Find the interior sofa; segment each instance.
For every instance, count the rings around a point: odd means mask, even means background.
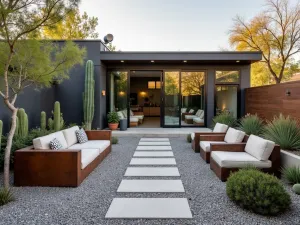
[[[233,172],[250,165],[255,167],[263,171],[274,175],[280,178],[280,147],[273,142],[259,137],[254,135],[250,135],[248,139],[247,143],[228,144],[211,144],[211,152],[210,167],[221,180],[222,181],[226,181],[229,176],[231,172]]]
[[[199,132],[191,133],[192,144],[192,148],[196,153],[200,152],[200,136],[203,135],[225,135],[227,130],[228,130],[228,126],[224,124],[218,123],[217,122],[212,131],[213,132]]]
[[[248,140],[248,136],[243,131],[237,130],[233,128],[229,128],[226,133],[227,134],[219,135],[204,135],[200,136],[200,143],[199,141],[200,149],[200,155],[205,162],[210,163],[211,144],[225,144],[240,143],[245,142]]]
[[[68,187],[78,187],[82,182],[100,163],[111,151],[111,131],[107,130],[100,130],[86,131],[88,142],[82,143],[83,144],[78,143],[75,131],[80,129],[77,125],[73,127],[53,133],[49,135],[37,138],[33,140],[33,145],[16,151],[15,153],[14,172],[14,182],[15,186],[45,186]],[[60,142],[64,149],[56,150],[50,150],[50,142],[55,138]]]
[[[202,125],[204,124],[204,110],[199,109],[199,111],[198,109],[195,115],[185,115],[185,119],[184,120],[186,124],[193,124],[198,123]]]

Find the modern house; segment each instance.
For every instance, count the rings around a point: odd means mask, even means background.
[[[107,127],[106,114],[111,111],[117,111],[129,118],[128,125],[135,120],[131,113],[144,116],[143,123],[135,124],[139,127],[171,127],[196,126],[209,127],[212,119],[217,112],[226,111],[230,112],[237,117],[243,116],[245,111],[244,96],[244,89],[250,87],[250,64],[261,60],[262,56],[261,52],[183,52],[179,51],[169,52],[126,52],[121,51],[111,52],[101,40],[81,40],[76,42],[79,46],[87,48],[87,60],[93,60],[95,67],[95,115],[92,127],[102,129]],[[60,101],[65,122],[81,124],[83,120],[82,104],[82,93],[84,89],[84,66],[75,66],[70,75],[70,79],[60,84],[53,84],[52,88],[39,90],[27,89],[17,100],[17,106],[25,108],[28,115],[31,127],[39,126],[39,116],[41,111],[46,111],[49,117],[55,101]],[[5,129],[8,130],[9,113],[1,101],[0,104],[0,117],[6,125]],[[193,113],[186,113],[193,109]]]

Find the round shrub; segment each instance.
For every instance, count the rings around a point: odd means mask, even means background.
[[[188,134],[187,137],[187,142],[190,143],[192,142],[191,134]]]
[[[296,194],[300,195],[300,184],[294,184],[292,190],[293,188],[293,190]]]
[[[290,196],[285,190],[283,186],[280,182],[276,177],[262,172],[256,169],[251,168],[247,169],[243,169],[231,174],[226,184],[226,191],[229,198],[237,204],[244,208],[252,211],[259,214],[266,215],[275,215],[286,210],[290,205],[291,201]]]
[[[118,138],[116,137],[112,137],[112,144],[118,144]]]

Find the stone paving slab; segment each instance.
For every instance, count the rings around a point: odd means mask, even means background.
[[[166,141],[164,142],[169,142],[169,138],[141,138],[140,141],[143,142],[143,141],[150,142],[154,142],[158,141],[161,142]]]
[[[160,218],[193,218],[189,206],[187,198],[114,198],[105,217],[108,218],[147,218],[151,219]]]
[[[134,157],[174,157],[174,153],[171,151],[147,151],[149,152],[136,151],[133,156]]]
[[[172,150],[171,146],[137,146],[136,150],[139,151],[139,150],[144,151],[161,151]]]
[[[176,162],[174,158],[132,158],[130,162],[130,165],[176,165]]]
[[[141,146],[170,146],[170,142],[153,142],[155,141],[149,142],[144,142],[140,141],[138,145]]]
[[[161,193],[169,192],[173,193],[178,192],[185,192],[183,185],[181,180],[122,180],[117,191],[118,192],[128,192],[132,193],[157,192],[163,192]]]
[[[177,167],[128,167],[126,171],[124,176],[128,176],[137,177],[137,176],[142,177],[176,177],[181,176]]]

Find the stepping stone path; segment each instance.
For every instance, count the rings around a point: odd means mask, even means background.
[[[168,138],[141,138],[129,166],[126,170],[124,177],[116,193],[185,193],[184,187],[180,178],[179,170],[176,166],[176,161]],[[144,219],[169,219],[174,218],[187,219],[192,218],[192,215],[187,198],[142,198],[114,198],[106,214],[105,218]],[[174,179],[148,179],[152,177],[174,177]],[[138,177],[144,179],[126,179],[126,177]]]

